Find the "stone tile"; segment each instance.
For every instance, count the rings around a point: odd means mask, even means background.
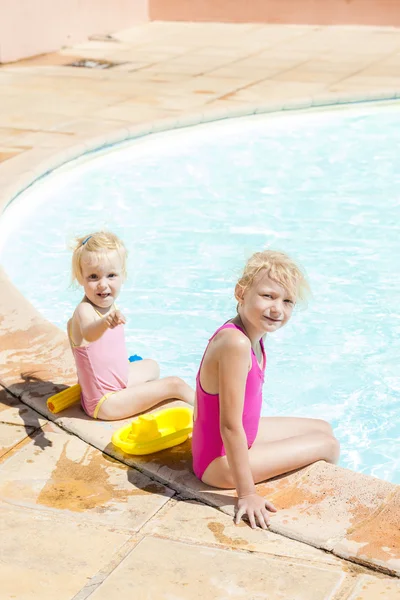
[[[286,559],[268,559],[260,555],[223,550],[156,538],[145,537],[92,595],[93,600],[106,600],[119,597],[133,597],[139,600],[154,598],[158,600],[169,600],[173,598],[193,600],[208,598],[215,600],[224,600],[228,598],[255,600],[259,598],[309,600],[324,600],[332,597],[332,592],[343,582],[344,576],[340,571],[292,564]]]
[[[299,66],[294,69],[286,70],[283,72],[272,77],[273,81],[309,82],[314,83],[334,83],[343,79],[343,73],[334,72],[326,70],[314,71],[304,70],[302,66]]]
[[[399,80],[400,76],[400,56],[398,59],[398,63],[393,65],[391,64],[384,64],[382,61],[375,64],[366,68],[357,74],[361,77],[371,77],[375,78],[380,77]]]
[[[322,93],[327,87],[327,83],[317,82],[308,83],[304,82],[282,81],[277,82],[269,80],[264,82],[258,83],[230,95],[230,99],[238,101],[259,102],[263,102],[279,100],[285,100],[295,98],[302,98],[308,95],[311,96],[318,93]]]
[[[56,132],[46,132],[38,131],[36,132],[31,132],[27,134],[19,136],[18,142],[21,146],[41,148],[63,149],[75,143],[74,138],[72,135],[65,134],[63,135]]]
[[[38,413],[19,401],[17,398],[8,393],[3,389],[0,388],[0,423],[5,423],[32,427],[35,429],[40,427],[46,423],[46,419],[44,418]]]
[[[210,74],[189,79],[187,82],[179,84],[180,91],[199,94],[203,95],[206,94],[213,96],[220,96],[234,91],[243,86],[248,85],[245,81],[228,78],[217,77]]]
[[[16,149],[18,148],[9,148],[11,149],[0,148],[0,162],[3,162],[10,159],[14,157],[18,154],[24,150],[22,148]]]
[[[149,104],[154,101],[157,106],[148,106],[144,96],[142,102],[136,102],[128,101],[96,111],[91,115],[94,117],[100,119],[107,119],[111,120],[129,122],[129,124],[151,122],[160,119],[173,116],[180,113],[179,111],[168,110],[162,106],[159,99],[153,99],[149,96]]]
[[[158,73],[175,74],[173,73],[195,76],[200,75],[211,69],[204,67],[201,63],[197,64],[176,64],[171,61],[166,62],[158,62],[149,67],[141,69],[142,73]]]
[[[388,500],[382,510],[378,511],[369,518],[364,520],[357,526],[352,527],[347,533],[346,537],[334,545],[333,552],[338,555],[347,558],[386,569],[400,577],[400,487],[392,486],[396,491]]]
[[[233,62],[231,65],[215,69],[208,72],[208,76],[218,78],[220,77],[224,79],[236,79],[242,81],[247,85],[252,82],[256,83],[257,81],[268,79],[278,74],[281,70],[280,66],[272,67],[274,66],[256,67],[249,67],[239,66]]]
[[[46,432],[35,437],[35,446],[32,442],[3,464],[0,470],[0,499],[16,505],[39,508],[64,515],[79,521],[98,523],[122,529],[137,530],[162,506],[166,503],[173,493],[162,485],[154,482],[144,475],[102,454],[78,438],[64,433],[60,435],[52,432]]]
[[[26,427],[12,424],[4,423],[0,422],[0,458],[3,457],[5,459],[10,450],[30,435],[34,431],[34,427]]]
[[[65,114],[54,112],[48,113],[41,110],[29,112],[26,112],[22,110],[2,111],[0,113],[0,126],[11,127],[26,128],[34,130],[41,130],[53,127],[61,123],[66,121],[67,118]]]
[[[0,503],[0,526],[1,550],[0,572],[1,590],[0,595],[2,599],[35,600],[69,600],[102,568],[110,562],[112,555],[128,541],[130,534],[118,532],[86,523],[77,523],[68,519],[59,520],[51,514],[36,510],[21,509]]]
[[[15,66],[17,68],[44,66],[57,66],[64,65],[69,62],[79,59],[79,55],[63,55],[62,50],[59,52],[55,52],[31,57],[18,61]]]
[[[399,87],[399,78],[394,77],[380,76],[365,76],[360,73],[347,78],[346,82],[350,83],[353,85],[357,85],[370,88],[372,90],[381,87],[390,87],[394,88]]]
[[[382,507],[388,497],[393,493],[394,485],[376,478],[359,474],[355,477],[352,471],[331,465],[322,461],[307,469],[305,474],[290,487],[286,487],[268,497],[279,510],[271,521],[272,529],[290,537],[303,541],[322,548],[332,550],[337,539],[344,537],[349,529],[361,524],[372,516],[376,510]]]
[[[102,134],[106,134],[130,126],[130,122],[128,121],[103,120],[99,121],[97,119],[89,117],[81,117],[83,118],[73,119],[59,127],[56,131],[64,132],[69,135],[73,139],[78,138],[89,139],[97,137]]]
[[[372,61],[367,58],[359,58],[353,61],[351,56],[348,60],[340,61],[334,55],[331,57],[327,56],[314,58],[301,64],[301,69],[305,72],[320,72],[322,71],[331,73],[348,74],[359,72],[363,68]]]
[[[308,562],[334,565],[340,568],[342,561],[328,553],[288,538],[260,529],[253,530],[243,520],[239,525],[235,525],[232,518],[209,506],[193,501],[172,501],[170,507],[159,513],[148,522],[142,532],[181,541],[234,549],[302,560]]]
[[[380,579],[366,575],[360,577],[356,586],[352,593],[347,600],[400,600],[400,582],[390,578],[384,578]]]
[[[164,90],[164,84],[171,84],[176,85],[179,90],[180,83],[190,80],[193,76],[182,73],[166,73],[148,72],[141,70],[133,72],[130,76],[133,82],[138,85],[152,85],[156,94],[158,89]]]

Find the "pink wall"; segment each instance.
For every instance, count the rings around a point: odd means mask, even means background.
[[[149,0],[149,10],[150,20],[209,21],[238,22],[254,22],[328,25],[333,24],[348,24],[392,26],[400,26],[400,0]]]
[[[0,62],[10,62],[26,57],[59,50],[62,46],[84,41],[89,35],[109,33],[130,27],[139,21],[148,21],[148,0],[0,0]]]

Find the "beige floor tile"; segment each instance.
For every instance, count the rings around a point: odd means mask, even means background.
[[[66,134],[57,134],[57,132],[45,132],[37,131],[19,137],[18,144],[23,147],[33,148],[31,147],[40,148],[50,148],[62,151],[62,149],[70,146],[76,142],[74,135]]]
[[[165,74],[174,73],[195,76],[199,75],[211,70],[211,67],[206,67],[200,64],[176,64],[170,61],[166,62],[158,62],[149,67],[147,67],[141,70],[142,73],[167,73]]]
[[[45,424],[48,421],[38,413],[19,401],[19,400],[4,390],[0,390],[0,423],[27,426],[37,428]]]
[[[157,515],[147,523],[143,532],[173,539],[200,544],[215,545],[233,549],[287,557],[312,562],[335,565],[340,568],[342,561],[330,554],[307,545],[273,533],[271,531],[253,530],[244,522],[237,526],[233,523],[233,519],[222,513],[216,509],[197,502],[189,501],[178,501],[172,503],[170,508]]]
[[[181,111],[167,110],[162,106],[160,105],[152,107],[147,105],[147,101],[145,99],[140,103],[130,102],[126,102],[99,110],[93,113],[91,117],[102,119],[107,119],[111,120],[129,122],[130,124],[151,122],[156,120],[175,116],[181,113]],[[157,99],[157,103],[161,102]]]
[[[353,472],[320,461],[308,469],[305,475],[290,487],[288,486],[269,497],[279,510],[273,518],[273,527],[281,533],[319,547],[330,549],[339,545],[338,541],[348,535],[356,527],[370,520],[375,511],[383,507],[387,499],[393,492],[394,484],[375,478],[360,474],[355,477]],[[346,556],[354,555],[354,550],[350,547]],[[327,490],[340,490],[340,493],[327,493]],[[356,541],[363,542],[367,538],[362,536]]]
[[[13,110],[9,112],[0,111],[0,126],[37,130],[49,129],[65,122],[69,118],[65,114],[59,113],[51,113],[43,112],[42,108],[38,111],[27,111],[28,104],[24,110]]]
[[[34,427],[27,427],[6,423],[0,422],[0,456],[5,458],[8,452],[16,445],[27,437],[34,431]],[[1,412],[0,415],[1,418]]]
[[[230,598],[249,600],[268,598],[276,600],[327,600],[332,597],[332,593],[345,577],[340,571],[291,564],[287,559],[268,559],[262,556],[243,552],[234,552],[148,537],[141,541],[100,587],[90,597],[94,600],[106,600],[119,597],[132,597],[138,600],[152,599],[163,600],[171,600],[177,598],[181,600],[200,600],[204,599],[223,600]]]
[[[303,63],[298,67],[307,72],[324,72],[344,74],[351,74],[356,73],[365,68],[370,64],[371,60],[356,60],[358,61],[346,60],[342,61],[338,60],[334,57],[316,57]]]
[[[0,503],[0,528],[1,550],[0,573],[0,596],[2,600],[69,600],[102,568],[110,562],[114,553],[120,549],[129,538],[129,534],[112,531],[106,528],[64,520],[60,521],[51,514],[8,506]]]
[[[400,600],[400,581],[390,578],[378,578],[365,575],[367,576],[361,576],[353,592],[347,600]]]
[[[295,82],[291,81],[277,82],[270,80],[266,80],[265,82],[261,82],[246,88],[230,95],[229,98],[236,101],[247,101],[253,103],[261,103],[278,100],[285,100],[295,98],[302,98],[308,96],[312,96],[325,90],[328,84],[320,82],[315,83]]]
[[[384,64],[381,62],[376,63],[373,65],[371,65],[364,69],[359,71],[357,75],[361,77],[367,77],[380,78],[380,77],[399,80],[400,78],[400,57],[397,65],[392,65]]]
[[[335,543],[333,550],[336,554],[345,558],[355,559],[362,562],[385,568],[400,577],[400,486],[393,486],[392,496],[386,497],[384,504],[379,512],[371,514],[368,519],[362,519],[357,527],[355,523],[350,530],[346,531],[343,539]]]
[[[232,63],[232,59],[215,55],[201,55],[190,52],[174,58],[168,59],[166,63],[168,65],[191,65],[195,67],[198,67],[204,71],[208,71],[214,68],[222,67],[223,66]]]
[[[399,89],[400,78],[381,76],[366,76],[360,73],[349,77],[345,80],[345,82],[355,86],[366,87],[370,88],[371,90],[376,89],[380,87],[384,87],[388,88]]]
[[[88,139],[120,129],[131,124],[128,122],[102,119],[100,121],[94,118],[86,117],[81,117],[83,118],[74,119],[62,125],[57,131],[68,133],[73,138],[79,138]]]
[[[135,530],[142,526],[158,509],[166,503],[172,494],[170,490],[159,484],[153,482],[146,476],[106,456],[79,439],[65,433],[59,434],[47,432],[35,438],[35,445],[30,443],[4,463],[0,470],[0,499],[16,505],[39,508],[66,515],[80,521],[97,523],[118,528]]]
[[[230,66],[222,67],[209,71],[208,76],[215,78],[220,77],[224,79],[234,78],[242,81],[247,84],[252,82],[256,82],[260,80],[267,79],[276,75],[281,71],[281,67],[271,68],[267,66],[263,67],[251,67],[239,66],[233,62]]]
[[[313,53],[307,52],[290,51],[286,49],[279,49],[273,48],[260,52],[255,55],[244,58],[239,62],[244,65],[247,65],[249,68],[262,65],[268,67],[272,66],[293,67],[299,64],[307,62],[313,58]]]
[[[225,46],[220,48],[216,43],[212,44],[209,43],[207,46],[193,50],[193,55],[204,56],[216,56],[228,59],[235,60],[243,56],[246,51],[242,46],[235,44],[229,47]]]
[[[189,75],[180,73],[168,73],[146,72],[142,70],[132,72],[129,77],[135,82],[140,83],[148,83],[153,85],[156,84],[155,89],[164,89],[160,87],[166,84],[173,84],[179,86],[181,82],[185,82],[189,80],[193,76]]]
[[[294,69],[286,70],[283,72],[272,77],[272,81],[304,82],[333,84],[336,82],[341,81],[344,77],[343,73],[324,71],[325,70],[317,71],[311,71],[305,70],[300,66]]]
[[[179,85],[179,91],[177,86],[176,92],[179,93],[183,97],[192,92],[195,93],[205,93],[216,96],[222,95],[238,89],[243,85],[248,85],[247,82],[229,78],[216,77],[211,74],[207,74],[189,79],[188,81]]]

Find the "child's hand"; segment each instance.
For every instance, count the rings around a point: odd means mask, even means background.
[[[108,328],[112,329],[122,324],[122,325],[126,323],[126,320],[123,314],[118,310],[112,310],[105,318],[104,316],[104,320]]]
[[[268,511],[272,512],[276,512],[277,510],[272,503],[255,493],[238,499],[237,509],[235,521],[235,525],[239,523],[243,515],[247,515],[251,526],[253,529],[257,527],[256,519],[258,520],[258,525],[265,530],[269,524],[270,517]]]

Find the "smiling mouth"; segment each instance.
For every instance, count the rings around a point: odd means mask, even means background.
[[[101,293],[96,294],[102,298],[107,298],[107,297],[111,295],[109,293],[105,294],[103,292],[103,294]]]
[[[278,323],[282,321],[279,319],[274,319],[270,317],[265,316],[266,317],[263,317],[269,321],[273,321],[271,322]]]

